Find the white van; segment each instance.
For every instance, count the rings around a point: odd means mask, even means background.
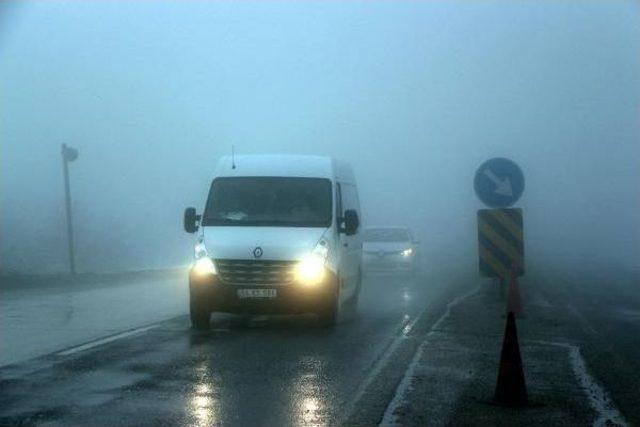
[[[361,269],[362,245],[359,230],[359,204],[357,187],[350,165],[328,157],[281,155],[252,155],[248,156],[223,157],[216,168],[204,210],[199,215],[194,208],[186,208],[184,216],[184,229],[190,233],[198,232],[193,265],[189,273],[191,322],[195,328],[208,328],[211,312],[279,314],[302,313],[316,313],[321,323],[329,326],[335,324],[340,308],[346,303],[355,307],[360,291],[362,274]]]

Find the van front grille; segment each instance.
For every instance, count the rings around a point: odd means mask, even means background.
[[[250,284],[258,285],[263,284],[269,285],[278,284],[286,284],[294,281],[294,271],[295,261],[246,260],[215,259],[214,262],[220,278],[224,283],[241,285]]]

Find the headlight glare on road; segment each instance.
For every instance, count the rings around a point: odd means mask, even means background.
[[[312,254],[301,259],[296,266],[295,271],[296,277],[299,282],[306,285],[315,285],[322,281],[325,273],[324,260],[322,257]]]
[[[402,255],[405,257],[408,257],[412,255],[413,253],[413,252],[412,248],[409,248],[402,251]]]
[[[212,275],[217,273],[215,266],[212,260],[208,257],[203,257],[196,260],[193,267],[193,271],[197,274],[201,276],[208,275]]]

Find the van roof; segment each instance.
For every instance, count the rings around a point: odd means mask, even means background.
[[[332,179],[337,177],[349,182],[355,182],[350,166],[346,163],[327,156],[297,155],[237,155],[234,158],[235,170],[232,166],[232,156],[224,156],[220,158],[215,171],[215,177],[252,176],[275,176],[325,178]]]

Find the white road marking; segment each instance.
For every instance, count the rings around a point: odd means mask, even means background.
[[[429,307],[425,307],[412,321],[408,323],[403,319],[400,326],[405,325],[401,328],[401,332],[374,362],[368,374],[355,392],[355,396],[350,402],[344,414],[346,414],[345,418],[338,424],[342,425],[349,417],[369,386],[377,376],[393,354],[401,342],[406,339],[408,334],[416,323],[423,315]]]
[[[429,330],[424,341],[420,344],[405,373],[403,378],[397,388],[394,397],[390,402],[386,409],[380,425],[386,426],[393,425],[397,425],[395,418],[394,412],[401,404],[405,394],[409,389],[418,363],[423,353],[424,347],[428,342],[428,340],[439,328],[442,322],[449,316],[451,308],[458,304],[463,300],[477,293],[481,288],[476,288],[470,292],[456,298],[452,301],[448,303],[445,313],[439,318]]]
[[[56,353],[57,356],[66,356],[90,349],[101,345],[138,334],[158,327],[159,325],[156,324],[127,331],[113,335],[71,348],[60,352]]]
[[[599,416],[593,423],[593,427],[618,426],[628,426],[628,424],[622,415],[612,402],[607,393],[588,372],[585,361],[581,355],[579,347],[568,343],[561,342],[539,341],[524,341],[530,343],[558,346],[568,350],[570,359],[574,374],[582,387],[589,401],[590,405]]]
[[[342,425],[350,417],[358,403],[362,398],[367,389],[387,364],[401,343],[408,338],[408,335],[412,330],[415,325],[427,311],[431,307],[427,306],[408,324],[405,317],[401,323],[401,333],[395,337],[392,342],[374,362],[368,374],[355,392],[354,397],[349,403],[346,410],[344,412],[345,416],[339,424]],[[430,332],[441,323],[442,319],[447,316],[452,305],[460,300],[469,296],[474,293],[478,292],[479,288],[471,292],[455,299],[451,302],[447,304],[446,312],[437,320],[430,330]]]

